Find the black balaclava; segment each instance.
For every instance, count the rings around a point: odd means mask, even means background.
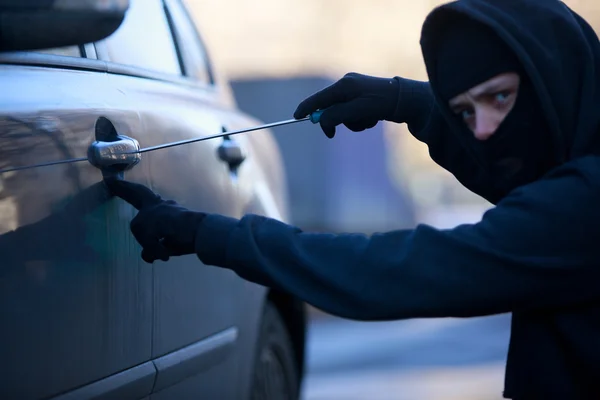
[[[519,74],[521,81],[514,106],[492,137],[484,141],[478,141],[458,116],[466,134],[471,135],[473,145],[486,161],[494,183],[501,192],[507,192],[517,187],[531,182],[539,178],[553,166],[553,159],[551,133],[545,116],[533,85],[513,51],[490,28],[472,19],[460,17],[441,33],[437,42],[435,78],[439,93],[446,104],[452,98],[502,73],[514,72]]]

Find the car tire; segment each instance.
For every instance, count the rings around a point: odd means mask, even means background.
[[[267,302],[263,313],[254,368],[251,396],[251,400],[297,400],[299,396],[299,375],[292,342],[289,333],[277,308],[272,303]]]

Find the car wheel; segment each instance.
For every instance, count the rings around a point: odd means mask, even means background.
[[[294,400],[299,398],[299,374],[297,370],[292,342],[282,319],[276,307],[267,301],[262,319],[255,363],[251,395],[251,400]]]

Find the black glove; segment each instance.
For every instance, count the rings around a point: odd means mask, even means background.
[[[165,200],[148,188],[140,184],[114,179],[107,179],[106,183],[111,193],[121,198],[136,208],[139,212],[130,224],[131,232],[143,249],[141,256],[145,262],[152,263],[156,260],[168,261],[171,256],[178,256],[190,254],[195,254],[195,244],[196,232],[205,214],[189,210],[179,205],[173,200]]]
[[[303,118],[317,110],[324,110],[320,120],[320,124],[323,131],[328,138],[333,138],[335,134],[335,126],[343,124],[352,131],[362,131],[373,127],[380,121],[385,120],[392,121],[398,105],[400,90],[401,78],[382,78],[369,76],[356,73],[348,73],[341,79],[324,89],[312,95],[301,102],[294,113],[294,118],[298,119]]]

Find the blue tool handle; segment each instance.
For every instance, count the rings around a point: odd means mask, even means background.
[[[324,110],[318,110],[310,114],[310,121],[314,124],[316,124],[320,122],[321,115],[323,114]]]

